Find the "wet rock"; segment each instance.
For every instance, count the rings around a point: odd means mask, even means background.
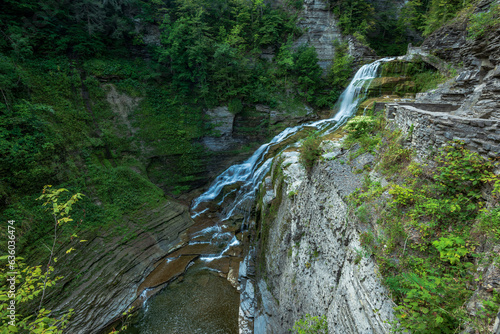
[[[187,245],[169,254],[168,255],[169,258],[176,258],[182,255],[205,255],[217,253],[219,251],[219,247],[210,243],[203,243],[201,244],[197,244]]]
[[[286,192],[287,196],[291,196],[292,194],[296,194],[301,185],[307,177],[306,171],[302,164],[298,161],[300,156],[299,152],[293,151],[285,151],[281,155],[282,162],[278,168],[282,169],[284,176],[288,180],[289,186]],[[277,185],[274,186],[277,188]]]
[[[271,202],[275,197],[276,196],[274,190],[272,186],[272,178],[269,176],[267,176],[264,180],[264,186],[265,191],[264,195],[262,199],[264,205],[269,205]]]
[[[157,284],[161,284],[161,278],[150,284],[146,284],[139,288],[147,276],[154,271],[158,262],[181,241],[181,233],[193,223],[185,206],[172,202],[161,203],[156,209],[149,209],[122,223],[134,237],[124,240],[123,235],[113,236],[106,235],[106,231],[99,231],[93,236],[81,236],[88,240],[84,245],[61,245],[61,252],[73,246],[78,250],[66,255],[68,263],[72,263],[72,268],[59,268],[56,274],[64,277],[62,283],[57,285],[55,290],[50,291],[47,300],[51,301],[47,307],[57,312],[73,308],[75,312],[68,325],[66,332],[71,334],[96,333],[107,324],[110,323],[128,309],[147,286],[151,287]],[[148,296],[156,292],[148,289]],[[184,270],[180,265],[179,274]]]
[[[228,273],[227,278],[227,279],[231,284],[234,288],[238,289],[240,288],[238,282],[239,272],[239,268],[236,266],[231,266]]]
[[[372,80],[368,89],[367,96],[374,96],[389,95],[398,90],[403,91],[410,91],[414,90],[414,83],[410,81],[410,78],[406,77],[380,77]]]
[[[243,261],[241,261],[239,269],[239,276],[238,280],[240,288],[242,292],[240,296],[239,323],[240,334],[254,334],[254,321],[256,306],[255,290],[254,285],[255,267],[254,263],[255,255],[255,249],[251,248]]]
[[[165,260],[160,261],[156,267],[143,281],[139,286],[136,294],[139,295],[146,289],[154,288],[160,285],[168,282],[185,272],[186,268],[198,255],[194,255],[188,256],[186,255],[169,261]]]

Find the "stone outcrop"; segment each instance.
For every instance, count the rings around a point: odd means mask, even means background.
[[[467,25],[467,17],[463,16],[452,21],[446,25],[432,33],[422,44],[422,48],[440,58],[457,64],[462,62],[466,69],[477,66],[477,62],[486,59],[490,60],[493,64],[497,64],[500,60],[500,42],[499,27],[486,31],[484,35],[476,39],[472,39],[468,38]],[[476,7],[474,13],[478,13],[487,11],[491,4],[495,0],[481,0]]]
[[[374,61],[378,58],[375,51],[368,46],[360,42],[353,36],[347,36],[348,46],[348,53],[353,57],[355,66],[360,67],[366,63]]]
[[[280,123],[287,126],[293,126],[302,122],[315,118],[316,116],[312,108],[306,105],[303,105],[292,110],[289,109],[285,110],[281,110],[264,105],[260,104],[256,104],[255,107],[257,112],[268,114],[269,124],[274,125]]]
[[[333,43],[335,40],[343,38],[338,27],[333,13],[330,11],[326,2],[322,0],[305,0],[304,3],[303,9],[299,16],[300,20],[298,26],[304,30],[304,34],[300,38],[295,41],[294,46],[296,48],[301,45],[306,44],[314,46],[317,52],[320,66],[325,69],[331,64],[335,51]]]
[[[56,267],[56,274],[64,277],[61,284],[56,284],[56,290],[48,290],[49,309],[53,309],[56,315],[62,310],[75,309],[65,333],[80,334],[98,333],[101,329],[115,320],[132,305],[140,307],[145,296],[143,281],[155,269],[157,261],[170,252],[182,240],[182,233],[193,223],[185,206],[169,201],[160,205],[122,223],[124,229],[129,231],[124,235],[109,235],[102,230],[91,236],[81,236],[89,240],[83,243],[76,241],[69,245],[63,245],[58,257],[68,263],[78,264],[73,267]],[[163,281],[159,279],[147,286],[147,297],[161,289]],[[73,246],[76,250],[67,255],[63,251]]]
[[[203,139],[203,143],[209,150],[217,152],[224,151],[234,148],[239,142],[237,139],[233,138],[233,126],[235,115],[229,111],[228,106],[223,106],[208,110],[205,113],[209,119],[214,135],[210,136],[205,136]]]
[[[373,162],[374,158],[371,154],[364,154],[355,159],[351,165],[343,163],[349,153],[344,151],[334,143],[321,145],[326,151],[323,161],[315,166],[309,178],[293,152],[282,153],[281,163],[273,167],[274,188],[270,182],[264,182],[266,197],[272,191],[275,198],[266,204],[263,200],[259,208],[263,244],[260,251],[256,288],[258,301],[254,324],[255,333],[285,333],[293,327],[294,322],[308,314],[327,317],[329,333],[389,333],[390,326],[387,322],[393,319],[392,303],[377,275],[377,266],[371,258],[364,257],[359,240],[359,225],[348,217],[346,197],[361,185],[362,178],[353,171]],[[281,168],[283,172],[282,183],[278,174]]]
[[[128,95],[119,93],[116,88],[113,84],[107,84],[102,87],[108,91],[106,95],[106,100],[110,105],[112,110],[123,124],[126,126],[131,136],[133,135],[139,130],[133,127],[130,121],[130,117],[135,109],[137,108],[142,98],[135,97],[135,98]]]
[[[462,105],[454,114],[461,116],[473,118],[500,119],[500,27],[486,31],[484,35],[475,39],[468,39],[467,22],[463,20],[457,20],[438,30],[426,39],[421,48],[422,52],[428,53],[455,64],[455,66],[463,67],[461,72],[454,78],[432,91],[417,96],[417,102],[452,103]],[[491,0],[483,0],[478,5],[475,12],[483,12],[487,10],[492,2]]]

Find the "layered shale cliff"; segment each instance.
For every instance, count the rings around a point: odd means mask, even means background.
[[[258,299],[255,320],[255,333],[284,333],[293,327],[295,321],[307,314],[315,316],[326,316],[330,333],[388,333],[390,328],[389,322],[393,319],[393,304],[379,278],[377,266],[372,258],[364,257],[358,234],[364,229],[357,221],[348,215],[348,195],[361,186],[362,178],[356,171],[369,167],[375,158],[366,152],[348,164],[344,162],[350,153],[355,152],[357,147],[350,151],[343,150],[337,142],[327,141],[322,143],[324,161],[316,165],[309,175],[299,161],[297,152],[284,152],[273,166],[272,176],[263,183],[262,199],[258,206],[261,239],[257,280]]]

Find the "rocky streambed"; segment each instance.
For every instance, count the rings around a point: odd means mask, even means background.
[[[139,286],[136,293],[138,297],[134,303],[135,308],[142,308],[134,318],[132,324],[124,333],[238,333],[238,310],[240,299],[238,279],[240,263],[244,252],[247,233],[242,231],[241,219],[235,219],[222,222],[217,218],[215,206],[211,206],[203,213],[194,218],[194,224],[185,231],[182,241],[170,252],[155,264],[155,268],[143,281]]]

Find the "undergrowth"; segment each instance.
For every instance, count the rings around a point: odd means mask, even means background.
[[[396,320],[392,327],[392,332],[433,333],[456,333],[470,326],[480,333],[486,333],[492,316],[500,306],[497,291],[493,290],[489,297],[482,301],[476,315],[470,315],[465,306],[482,279],[475,272],[479,259],[486,257],[484,247],[479,247],[487,237],[494,242],[500,239],[500,209],[498,202],[500,191],[500,178],[493,173],[496,164],[465,148],[465,144],[460,141],[449,142],[424,164],[413,161],[413,151],[404,145],[405,137],[398,131],[377,128],[377,123],[372,119],[357,118],[348,125],[349,133],[346,139],[348,145],[359,144],[363,150],[371,149],[379,152],[377,171],[391,182],[383,188],[379,182],[373,182],[367,174],[363,187],[351,195],[350,200],[354,212],[364,225],[376,222],[377,228],[363,233],[360,240],[366,254],[373,254],[379,265],[381,275],[396,304],[395,310]]]

